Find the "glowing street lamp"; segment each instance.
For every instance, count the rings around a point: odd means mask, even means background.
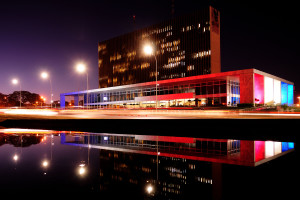
[[[20,84],[18,79],[12,79],[12,84],[17,85],[19,84],[20,88],[20,100],[19,98],[20,102],[20,109],[21,107],[21,98],[22,100],[21,93],[21,84]]]
[[[15,86],[16,85],[19,83],[18,79],[13,79],[12,82]]]
[[[44,102],[45,104],[46,98],[42,96],[40,97],[42,101],[41,102],[41,109]]]
[[[47,79],[49,75],[48,74],[47,72],[43,72],[42,71],[41,76],[43,79]]]
[[[82,73],[86,72],[86,66],[84,64],[80,63],[76,65],[76,68],[77,72]]]
[[[82,63],[78,63],[76,66],[76,71],[81,74],[86,73],[87,77],[87,107],[88,109],[89,97],[88,92],[89,94],[88,89],[88,74],[87,70],[86,65]]]
[[[150,45],[148,44],[144,46],[144,51],[145,55],[148,55],[149,56],[153,54],[153,47]]]
[[[52,109],[52,104],[53,102],[52,97],[53,99],[52,85],[51,78],[50,78],[48,73],[46,72],[42,72],[41,74],[41,78],[44,79],[48,79],[49,77],[50,87],[50,93],[51,91],[50,98],[50,103]]]
[[[157,85],[158,87],[157,80],[157,76],[158,72],[157,67],[157,59],[155,55],[154,54],[154,49],[152,45],[148,44],[146,44],[143,49],[145,55],[149,56],[153,56],[153,54],[156,62],[156,112],[157,110]]]

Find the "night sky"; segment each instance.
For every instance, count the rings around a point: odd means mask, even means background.
[[[97,1],[87,0],[83,1],[10,1],[0,3],[0,92],[6,94],[12,93],[20,88],[11,83],[11,78],[18,78],[21,82],[22,89],[43,95],[50,99],[50,82],[40,79],[41,70],[47,70],[50,74],[53,86],[54,100],[58,100],[60,93],[82,90],[86,90],[86,76],[77,74],[74,69],[77,62],[83,62],[87,64],[88,68],[90,88],[98,88],[98,67],[97,46],[98,42],[112,38],[171,18],[171,0],[151,1]],[[299,35],[299,19],[296,7],[293,3],[274,1],[262,1],[249,1],[245,0],[243,4],[232,1],[216,0],[211,2],[221,13],[221,59],[222,71],[226,71],[251,68],[255,68],[291,81],[295,83],[295,97],[300,95]],[[175,17],[195,11],[205,5],[204,1],[175,0]],[[137,16],[134,24],[132,15]]]

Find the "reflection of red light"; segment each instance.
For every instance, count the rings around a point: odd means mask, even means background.
[[[144,136],[146,135],[140,136],[138,135],[134,137],[137,139],[146,140],[157,141],[155,140],[160,141],[168,142],[185,143],[195,143],[194,138],[182,137],[165,136]]]
[[[262,160],[265,158],[265,141],[255,141],[255,162]]]

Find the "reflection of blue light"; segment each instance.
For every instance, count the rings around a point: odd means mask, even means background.
[[[288,149],[294,149],[294,143],[293,142],[289,142],[288,145]]]
[[[282,142],[282,152],[289,150],[288,149],[288,143],[286,142]]]
[[[282,152],[292,149],[294,149],[294,142],[282,142]]]

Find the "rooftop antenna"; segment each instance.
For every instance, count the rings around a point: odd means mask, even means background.
[[[175,14],[175,0],[171,0],[171,17],[174,18]]]
[[[136,26],[136,15],[134,13],[132,17],[133,21],[133,28],[135,32]]]

